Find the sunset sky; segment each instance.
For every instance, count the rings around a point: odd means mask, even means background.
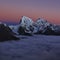
[[[1,21],[10,22],[18,23],[21,17],[22,16],[26,16],[30,17],[34,20],[38,19],[37,18],[41,17],[48,20],[48,21],[53,23],[60,24],[60,0],[0,0],[0,19]]]

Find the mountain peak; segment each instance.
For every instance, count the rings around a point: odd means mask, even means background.
[[[22,16],[21,20],[20,21],[21,26],[23,26],[28,25],[26,26],[32,25],[33,21],[32,19],[26,16]]]
[[[26,16],[22,16],[22,19],[25,20],[32,20],[32,19]]]
[[[42,18],[38,18],[37,21],[47,22],[48,21]]]

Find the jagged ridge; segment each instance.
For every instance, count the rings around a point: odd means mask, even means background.
[[[44,18],[38,18],[35,23],[31,18],[24,16],[20,19],[20,23],[18,25],[14,26],[9,26],[13,31],[13,32],[24,35],[26,34],[30,35],[31,34],[42,34],[55,35],[60,35],[60,29],[57,25],[49,23],[48,21],[43,19]]]

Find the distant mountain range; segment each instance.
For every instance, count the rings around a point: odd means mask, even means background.
[[[44,18],[39,18],[34,22],[31,18],[24,16],[20,19],[20,20],[19,24],[15,25],[8,25],[1,22],[0,23],[0,39],[1,41],[8,40],[12,40],[12,39],[16,40],[20,38],[16,37],[16,35],[26,35],[31,36],[35,34],[39,34],[50,35],[60,35],[60,26],[58,25],[52,24],[48,22],[49,21],[42,19]]]
[[[35,23],[31,18],[24,16],[20,19],[20,20],[19,24],[15,26],[11,25],[12,26],[8,26],[12,29],[12,31],[19,34],[23,34],[24,35],[25,33],[29,34],[41,34],[54,35],[60,35],[60,26],[58,25],[52,24],[48,22],[49,21],[42,19],[44,18],[38,18]],[[24,32],[24,33],[23,33],[23,32]]]

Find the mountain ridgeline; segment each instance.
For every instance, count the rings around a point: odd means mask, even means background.
[[[18,35],[26,35],[31,36],[35,34],[39,34],[50,35],[60,35],[60,26],[53,24],[50,23],[42,18],[38,18],[35,23],[31,18],[24,16],[20,19],[20,21],[18,25],[13,25],[15,26],[11,25],[7,25],[3,23],[0,22],[0,41],[11,40],[19,40],[19,38],[15,36]]]
[[[17,34],[22,35],[29,35],[38,34],[51,35],[60,35],[60,26],[53,24],[49,23],[48,21],[43,19],[44,18],[38,18],[35,23],[31,18],[24,16],[20,19],[20,20],[19,24],[15,26],[11,26],[13,25],[9,26],[12,31]]]

